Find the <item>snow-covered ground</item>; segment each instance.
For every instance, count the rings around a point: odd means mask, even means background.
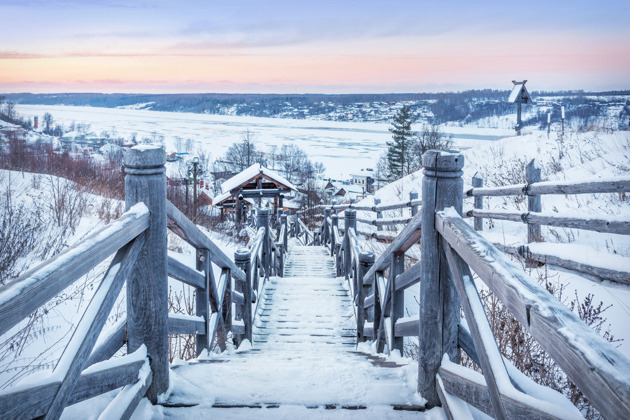
[[[472,177],[477,172],[483,175],[485,186],[525,183],[525,167],[530,160],[536,158],[542,168],[542,181],[585,181],[630,175],[630,132],[617,132],[610,134],[588,132],[567,134],[563,140],[555,132],[548,138],[545,132],[509,138],[463,151],[465,160],[464,175],[465,190],[471,187]],[[609,328],[614,337],[623,341],[618,344],[621,352],[630,358],[630,330],[626,327],[630,319],[630,287],[606,281],[602,282],[559,268],[545,267],[530,270],[533,278],[546,278],[553,283],[566,285],[563,295],[567,303],[577,295],[582,299],[589,293],[593,293],[595,302],[603,301],[604,306],[613,305],[603,314],[607,320],[602,329]],[[591,262],[611,266],[619,263],[620,257],[630,258],[630,236],[573,229],[542,227],[542,234],[550,247],[555,243],[571,244],[582,251],[572,257],[582,259],[605,256],[605,260]],[[548,212],[556,212],[560,215],[613,217],[620,220],[630,221],[630,199],[627,194],[585,194],[581,195],[546,195],[542,197],[542,210]],[[410,191],[415,190],[422,198],[422,171],[418,171],[381,189],[358,204],[372,205],[375,196],[383,203],[408,200]],[[494,220],[484,220],[484,233],[491,241],[506,244],[522,244],[527,242],[527,226],[522,223]],[[484,198],[484,209],[527,211],[527,202],[521,196]],[[417,315],[419,286],[415,286],[406,293],[406,315]],[[385,212],[384,217],[408,216],[408,209]],[[377,254],[386,248],[371,241],[363,243],[365,247],[373,248]],[[372,212],[357,212],[357,218],[375,218]],[[473,207],[472,199],[464,199],[464,211]],[[371,232],[374,227],[359,223],[358,229]],[[419,250],[414,247],[407,254],[419,259]],[[630,269],[629,259],[622,259],[620,264],[628,264],[625,268]]]
[[[202,150],[210,153],[213,160],[221,157],[230,145],[241,140],[245,131],[249,129],[258,149],[269,152],[273,146],[279,147],[283,144],[295,144],[305,151],[311,160],[322,162],[326,168],[326,176],[338,179],[347,179],[364,168],[373,168],[382,152],[386,151],[386,142],[391,140],[390,125],[382,123],[346,122],[249,117],[155,111],[135,109],[121,109],[48,105],[19,105],[15,108],[20,115],[29,117],[38,116],[41,120],[44,113],[49,112],[56,122],[68,127],[72,122],[91,124],[91,130],[98,134],[103,131],[114,132],[128,139],[135,132],[139,140],[145,137],[164,136],[167,151],[175,151],[176,137],[193,140],[193,151]],[[455,147],[469,147],[495,141],[502,137],[513,135],[514,131],[510,129],[501,129],[466,127],[444,127],[443,133],[453,135]]]

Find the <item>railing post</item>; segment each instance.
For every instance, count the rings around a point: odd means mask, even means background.
[[[478,172],[476,172],[472,179],[472,186],[475,188],[482,188],[484,183],[482,175]],[[483,231],[483,218],[479,217],[474,217],[474,229],[478,231]],[[483,209],[483,196],[474,196],[474,209]]]
[[[452,150],[430,150],[423,154],[422,208],[421,259],[421,286],[419,312],[419,361],[418,390],[423,397],[427,399],[430,406],[440,405],[436,387],[436,376],[445,352],[453,362],[457,363],[459,359],[458,340],[457,335],[460,316],[460,306],[458,296],[450,276],[450,272],[442,246],[442,240],[435,227],[435,213],[451,206],[461,215],[462,211],[463,191],[462,169],[464,165],[464,157],[460,152]]]
[[[375,207],[381,204],[381,199],[379,198],[374,198],[374,203]],[[382,213],[381,211],[377,211],[376,213],[376,217],[377,219],[381,219],[382,217]],[[377,226],[377,231],[381,231],[382,230],[382,226],[380,225]]]
[[[375,258],[374,253],[363,251],[359,255],[359,270],[357,276],[358,297],[357,304],[357,339],[359,342],[366,341],[366,337],[364,335],[364,325],[367,318],[365,307],[365,296],[369,293],[370,287],[369,285],[364,285],[364,277],[375,262]]]
[[[532,159],[526,167],[526,182],[529,184],[541,181],[541,167],[535,159]],[[541,226],[539,225],[528,224],[528,238],[527,236],[528,243],[535,242],[539,242],[542,240],[541,233]],[[541,195],[530,195],[528,192],[528,212],[542,212]]]
[[[235,305],[235,319],[238,320],[242,319],[244,323],[244,334],[236,336],[238,346],[243,339],[247,339],[252,343],[252,298],[251,269],[251,250],[241,248],[235,252],[234,257],[235,264],[245,273],[246,282],[235,281],[235,290],[238,292],[243,294],[244,300],[243,305]]]
[[[157,403],[157,397],[169,388],[168,304],[167,245],[166,186],[165,164],[166,156],[164,149],[152,146],[136,146],[127,151],[124,159],[126,176],[125,181],[125,206],[128,211],[135,203],[144,202],[150,212],[150,225],[146,232],[146,239],[132,271],[127,280],[127,333],[128,337],[127,352],[132,353],[144,344],[147,348],[153,380],[145,396],[153,403]]]
[[[235,213],[236,219],[236,225],[237,231],[241,231],[240,230],[242,226],[242,219],[243,199],[243,195],[239,194],[236,201],[236,210],[235,208],[236,215]]]
[[[282,239],[283,243],[283,251],[287,253],[288,247],[288,236],[289,234],[288,229],[287,216],[288,215],[284,214],[281,217],[281,223],[283,227],[284,225],[284,234]]]
[[[395,331],[395,327],[397,320],[404,317],[404,290],[395,291],[396,276],[404,272],[404,252],[398,252],[391,255],[391,262],[389,276],[389,290],[391,298],[390,311],[391,328],[390,332],[391,336],[392,349],[389,349],[390,352],[395,349],[399,350],[401,355],[403,355],[403,347],[404,337],[396,337]]]
[[[356,230],[356,210],[352,209],[347,209],[344,214],[345,218],[344,221],[345,225],[344,244],[344,271],[345,279],[348,280],[352,269],[351,265],[352,255],[351,247],[349,239],[349,232],[351,228]],[[353,300],[354,300],[355,296],[352,296]]]
[[[295,236],[298,237],[300,233],[300,229],[299,221],[301,218],[301,212],[297,211],[295,217]]]
[[[338,217],[336,214],[332,214],[331,217],[331,230],[330,235],[331,239],[330,242],[330,255],[333,256],[336,252],[336,245],[337,247],[336,238],[334,232],[334,228],[337,227],[338,229]]]
[[[414,188],[409,194],[409,196],[410,202],[414,200],[418,199],[418,193]],[[412,217],[416,215],[418,211],[418,205],[411,205],[411,215]]]
[[[331,216],[331,208],[325,208],[324,211],[324,224],[323,241],[322,245],[324,245],[324,246],[330,242],[330,238],[331,234],[330,229],[327,222],[329,217]]]
[[[210,352],[211,347],[209,329],[210,312],[211,276],[212,265],[210,259],[210,252],[206,249],[198,249],[196,252],[196,270],[203,271],[205,279],[205,288],[201,289],[200,288],[196,289],[195,300],[195,315],[205,318],[206,330],[206,334],[202,335],[197,335],[195,340],[196,348],[196,354],[198,357],[205,348]]]
[[[271,275],[272,256],[271,235],[269,230],[270,226],[271,209],[258,209],[258,218],[257,216],[258,230],[262,227],[266,228],[265,236],[263,242],[263,254],[262,263],[264,271],[265,279],[268,279]]]
[[[284,277],[284,252],[285,252],[283,243],[278,241],[277,246],[279,251],[278,258],[279,259],[278,264],[278,272],[275,274],[280,277]]]

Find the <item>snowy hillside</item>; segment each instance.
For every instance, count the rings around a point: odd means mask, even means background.
[[[463,179],[466,189],[470,188],[473,175],[478,172],[483,175],[485,186],[525,183],[525,166],[535,157],[542,168],[542,180],[559,180],[584,181],[622,176],[630,174],[630,132],[618,132],[611,134],[588,132],[568,134],[563,140],[555,133],[548,138],[546,133],[541,133],[509,138],[463,151],[465,162]],[[533,278],[544,278],[558,285],[565,285],[563,295],[567,303],[577,296],[581,299],[592,292],[595,302],[603,301],[604,307],[612,305],[604,314],[608,321],[603,325],[604,331],[610,324],[610,329],[615,338],[624,340],[619,343],[621,352],[630,357],[630,331],[626,326],[630,318],[630,288],[609,282],[595,281],[567,270],[543,266],[532,270],[530,274]],[[581,195],[547,195],[542,198],[542,211],[555,212],[564,215],[597,216],[612,216],[627,221],[630,217],[630,197],[624,194],[585,194]],[[618,256],[630,258],[630,236],[609,234],[573,229],[542,227],[542,233],[546,243],[570,243],[583,248],[574,248],[584,255],[576,256],[585,258],[597,251],[608,259],[601,264],[613,264]],[[381,199],[382,203],[408,200],[410,191],[416,191],[422,197],[422,171],[417,171],[377,191],[373,197],[368,197],[357,205],[373,205],[374,197]],[[521,223],[485,219],[483,234],[492,241],[505,244],[527,243],[527,226]],[[484,198],[484,209],[493,209],[526,211],[528,202],[520,196]],[[407,316],[418,314],[417,297],[419,286],[415,292],[408,292],[405,299]],[[386,247],[371,240],[362,242],[365,248],[374,249],[377,255]],[[394,217],[407,214],[408,209],[385,212],[384,217]],[[357,218],[374,218],[373,213],[358,211]],[[473,207],[472,198],[464,199],[464,212]],[[377,228],[359,223],[358,230],[371,231]],[[417,249],[407,253],[412,257],[419,257]],[[629,260],[620,259],[625,266]]]

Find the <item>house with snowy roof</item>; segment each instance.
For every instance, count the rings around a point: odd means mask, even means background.
[[[247,199],[253,200],[261,208],[263,204],[263,199],[268,202],[273,198],[273,205],[274,213],[280,208],[284,208],[283,198],[293,192],[297,192],[297,188],[289,181],[276,172],[258,164],[254,164],[231,178],[225,181],[221,186],[222,193],[214,197],[213,201],[215,206],[222,209],[222,215],[229,211],[235,211],[237,215],[242,215],[251,204]],[[241,218],[237,216],[237,223],[239,223]]]

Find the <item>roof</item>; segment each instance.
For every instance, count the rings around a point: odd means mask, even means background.
[[[531,102],[529,94],[525,86],[525,82],[519,82],[514,85],[513,89],[510,94],[508,99],[508,103],[523,103],[527,104]]]
[[[254,164],[249,167],[238,174],[227,180],[221,186],[223,193],[229,192],[259,175],[261,173],[268,178],[292,190],[297,190],[297,188],[290,182],[276,172],[264,167],[259,164]]]

